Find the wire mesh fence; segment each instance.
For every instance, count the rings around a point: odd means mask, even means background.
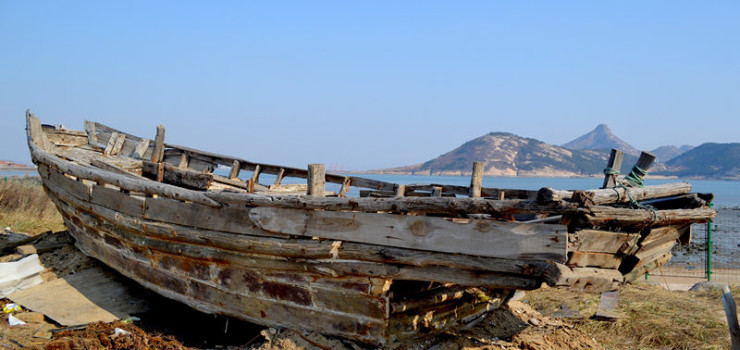
[[[705,280],[731,284],[740,284],[740,208],[718,208],[717,216],[712,222],[705,224],[696,224],[692,226],[692,239],[690,243],[685,245],[677,244],[672,251],[673,256],[670,262],[659,269],[654,270],[645,278],[662,277],[684,278],[694,281]]]

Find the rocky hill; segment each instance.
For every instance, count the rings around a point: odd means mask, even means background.
[[[613,148],[619,149],[626,154],[638,156],[640,152],[635,148],[626,142],[614,135],[610,129],[606,124],[599,124],[594,130],[567,143],[562,145],[562,147],[573,150],[609,150]]]
[[[485,175],[496,176],[580,176],[601,175],[607,162],[608,150],[571,150],[548,144],[532,138],[525,138],[513,134],[500,132],[493,132],[472,140],[449,152],[427,162],[409,166],[373,171],[377,173],[396,174],[420,174],[451,175],[469,174],[474,161],[486,161]],[[634,163],[636,157],[625,155],[623,172]]]
[[[685,145],[678,147],[671,145],[666,146],[661,146],[651,151],[657,158],[657,162],[666,162],[692,149],[694,147],[689,145]]]
[[[690,150],[676,157],[665,163],[666,169],[658,174],[676,176],[684,178],[707,178],[733,180],[740,180],[740,143],[705,143]]]

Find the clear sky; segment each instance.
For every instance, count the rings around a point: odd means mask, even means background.
[[[308,163],[343,164],[346,169],[361,170],[407,165],[429,160],[487,132],[504,131],[561,145],[606,122],[615,134],[637,148],[651,150],[658,146],[740,141],[740,1],[595,1],[573,2],[549,1],[191,1],[0,1],[0,159],[29,161],[24,130],[24,110],[29,107],[43,122],[81,129],[86,118],[153,139],[157,123],[166,125],[166,141],[258,161],[304,167]]]

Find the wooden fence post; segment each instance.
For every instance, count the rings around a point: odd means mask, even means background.
[[[736,308],[736,304],[730,290],[728,286],[725,285],[723,288],[723,292],[722,299],[731,338],[732,350],[740,350],[740,327],[738,324],[738,320]]]

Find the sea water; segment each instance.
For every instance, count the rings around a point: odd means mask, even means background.
[[[600,188],[604,178],[595,177],[522,177],[484,176],[482,187],[509,189],[537,190],[543,187],[548,187],[561,190],[583,190]],[[740,181],[667,179],[666,178],[644,180],[646,185],[654,185],[685,181],[692,185],[692,192],[705,193],[714,193],[715,197],[713,203],[715,208],[740,208]],[[387,182],[407,185],[412,184],[442,184],[447,185],[470,186],[470,176],[441,176],[407,175],[361,174],[340,174],[367,178]],[[0,181],[6,177],[17,176],[38,176],[37,171],[6,171],[0,173]],[[274,182],[274,175],[264,174],[260,176],[260,183],[269,184]],[[282,183],[286,184],[305,183],[305,179],[291,178],[285,178]],[[338,184],[327,184],[327,190],[338,192],[342,186]],[[215,173],[224,176],[228,176],[228,169],[217,168]],[[358,196],[359,192],[355,188],[347,195],[352,196]],[[249,171],[239,175],[243,179],[252,175]]]

